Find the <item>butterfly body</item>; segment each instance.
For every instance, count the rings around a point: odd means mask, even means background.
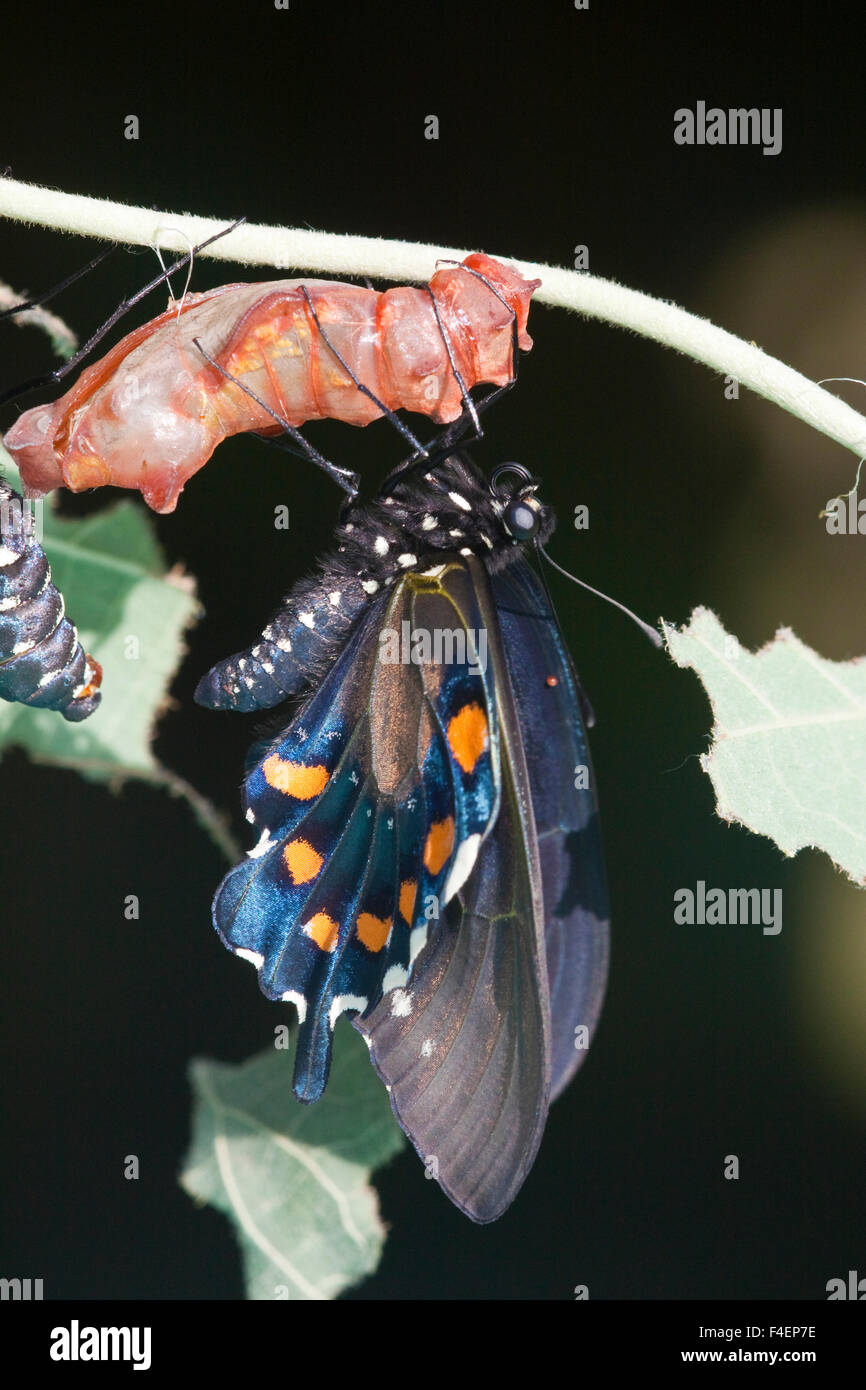
[[[603,994],[607,959],[607,910],[594,789],[575,787],[574,764],[589,765],[576,679],[545,595],[524,556],[526,530],[546,540],[555,522],[530,486],[514,491],[492,487],[465,454],[452,454],[423,473],[400,479],[387,496],[349,509],[318,575],[295,587],[256,644],[215,667],[196,692],[200,702],[232,709],[267,708],[290,696],[300,701],[286,729],[257,755],[244,787],[247,819],[259,830],[259,843],[225,879],[214,901],[214,923],[225,945],[254,964],[267,997],[296,1004],[299,1022],[294,1085],[299,1100],[317,1100],[326,1085],[335,1021],[345,1011],[363,1035],[402,1126],[451,1199],[477,1221],[492,1221],[510,1203],[534,1160],[550,1103],[585,1055],[575,1037],[592,1035]]]

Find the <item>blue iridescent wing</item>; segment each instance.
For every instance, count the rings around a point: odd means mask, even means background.
[[[373,1063],[389,1090],[395,1114],[433,1175],[459,1208],[479,1223],[494,1220],[509,1206],[534,1162],[551,1100],[569,1080],[586,1049],[576,1047],[576,1028],[586,1023],[588,1043],[600,1010],[607,968],[607,907],[594,791],[575,787],[575,766],[589,761],[576,679],[542,590],[525,561],[519,560],[489,582],[474,570],[486,617],[501,735],[503,791],[499,817],[458,900],[418,961],[410,989],[397,1010],[387,998],[353,1023],[367,1038]]]
[[[91,715],[100,702],[101,668],[84,652],[73,624],[65,617],[64,599],[52,582],[49,561],[28,524],[31,519],[19,494],[0,477],[0,699],[59,711],[68,721],[79,722]]]
[[[334,1023],[340,1013],[372,1009],[386,993],[398,1010],[431,924],[471,874],[480,846],[497,816],[500,792],[498,715],[480,633],[484,625],[468,566],[455,558],[426,573],[411,571],[365,615],[339,658],[278,740],[262,755],[244,783],[247,817],[260,831],[259,845],[223,882],[214,901],[214,923],[225,945],[255,964],[263,993],[296,1004],[299,1020],[294,1086],[300,1100],[317,1100],[327,1080]]]

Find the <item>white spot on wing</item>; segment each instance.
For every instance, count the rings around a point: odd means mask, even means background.
[[[338,591],[334,591],[329,594],[329,602],[333,607],[339,606],[341,599],[341,593]]]
[[[6,567],[14,563],[20,558],[16,552],[11,549],[4,546],[0,546],[0,567]]]
[[[314,623],[315,621],[314,614],[310,612],[305,612],[298,615],[300,623],[306,626],[310,629],[314,629]]]
[[[248,961],[259,971],[264,963],[264,955],[246,948],[237,948],[234,953],[238,957]]]
[[[475,864],[481,841],[481,835],[477,833],[467,837],[458,848],[446,884],[444,892],[444,902],[447,903],[464,884],[469,876]]]
[[[421,1051],[421,1056],[426,1057],[430,1057],[433,1052],[433,1044],[432,1039],[427,1038],[422,1044]]]
[[[412,994],[401,989],[397,989],[394,993],[391,1002],[391,1010],[392,1016],[401,1018],[407,1017],[411,1014],[413,1001]]]
[[[367,997],[348,995],[338,995],[332,1001],[329,1012],[329,1026],[333,1030],[337,1017],[344,1012],[352,1009],[362,1011],[367,1007],[368,1001]]]
[[[271,846],[270,835],[269,829],[264,828],[259,841],[255,847],[247,852],[247,857],[254,859],[263,856]]]
[[[403,986],[408,980],[408,970],[399,964],[395,964],[388,969],[383,979],[382,986],[383,995],[387,993],[393,989],[397,989]]]
[[[428,514],[423,517],[421,525],[424,531],[435,529],[437,525],[437,519],[432,515]]]
[[[377,591],[379,587],[379,583],[375,580],[369,579],[371,580],[362,581],[361,588],[367,593],[371,595]]]
[[[292,649],[290,639],[283,637],[277,641],[276,645],[279,650],[285,653],[290,653]]]
[[[307,1012],[307,1002],[303,995],[295,991],[290,990],[285,992],[281,997],[283,1002],[294,1004],[297,1010],[299,1024],[302,1024],[305,1020]]]
[[[428,925],[426,922],[412,930],[410,935],[409,952],[411,966],[426,944],[428,931]]]
[[[471,511],[471,504],[460,494],[454,491],[449,491],[448,496],[457,506],[466,511]]]
[[[376,553],[383,556],[388,553],[389,545],[387,539],[381,535],[376,537],[374,544],[374,549]]]
[[[398,563],[403,567],[410,567],[417,563],[417,557],[413,554],[407,552],[398,556]]]

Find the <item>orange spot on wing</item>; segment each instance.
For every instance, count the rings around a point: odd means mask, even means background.
[[[263,762],[262,770],[268,785],[281,792],[303,801],[311,799],[321,794],[329,779],[329,773],[323,765],[308,766],[284,760],[277,754],[273,754]]]
[[[314,879],[319,872],[324,861],[322,856],[305,839],[299,838],[288,843],[283,850],[283,857],[292,879],[296,885],[307,883]]]
[[[424,864],[432,876],[436,876],[441,870],[450,857],[453,849],[455,828],[453,817],[448,817],[441,821],[433,823],[428,834],[424,850]]]
[[[333,952],[336,944],[339,927],[327,913],[318,912],[302,927],[307,935],[324,951]]]
[[[464,706],[453,716],[448,725],[447,732],[448,743],[455,760],[467,774],[473,772],[478,761],[488,744],[488,729],[485,713],[478,704],[473,702]]]
[[[357,933],[364,946],[374,953],[380,951],[386,943],[392,927],[392,918],[381,919],[373,914],[364,912],[358,916],[356,927]]]
[[[399,911],[405,922],[411,926],[413,920],[417,889],[417,881],[408,879],[401,882],[399,896]]]

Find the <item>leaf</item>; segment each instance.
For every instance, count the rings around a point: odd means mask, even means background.
[[[780,629],[773,641],[755,654],[746,650],[723,627],[714,613],[699,607],[685,628],[663,624],[668,647],[677,666],[694,668],[708,691],[715,719],[712,747],[700,760],[716,791],[718,815],[771,838],[788,857],[807,846],[822,850],[859,885],[866,883],[866,658],[837,663],[820,657],[787,629]]]
[[[191,786],[155,761],[151,749],[153,727],[164,706],[169,685],[183,653],[183,632],[201,611],[190,578],[167,572],[151,518],[132,500],[123,500],[89,517],[73,520],[58,517],[49,503],[43,504],[44,533],[40,539],[51,564],[53,581],[64,595],[68,615],[77,627],[83,645],[103,666],[102,703],[86,721],[70,724],[56,712],[0,701],[0,754],[11,745],[22,745],[36,761],[72,768],[91,780],[116,782],[130,776],[146,779],[186,798],[200,822],[232,858],[237,852],[214,809]],[[0,468],[13,486],[20,489],[19,477],[7,453],[0,447]]]
[[[189,1072],[195,1096],[192,1140],[180,1181],[187,1193],[226,1212],[235,1227],[242,1253],[249,1299],[331,1299],[376,1269],[385,1236],[375,1193],[369,1184],[370,1173],[399,1151],[404,1140],[390,1110],[387,1093],[373,1072],[362,1038],[347,1028],[338,1036],[327,1093],[316,1105],[302,1106],[292,1094],[289,1053],[272,1047],[237,1066],[195,1058]]]

